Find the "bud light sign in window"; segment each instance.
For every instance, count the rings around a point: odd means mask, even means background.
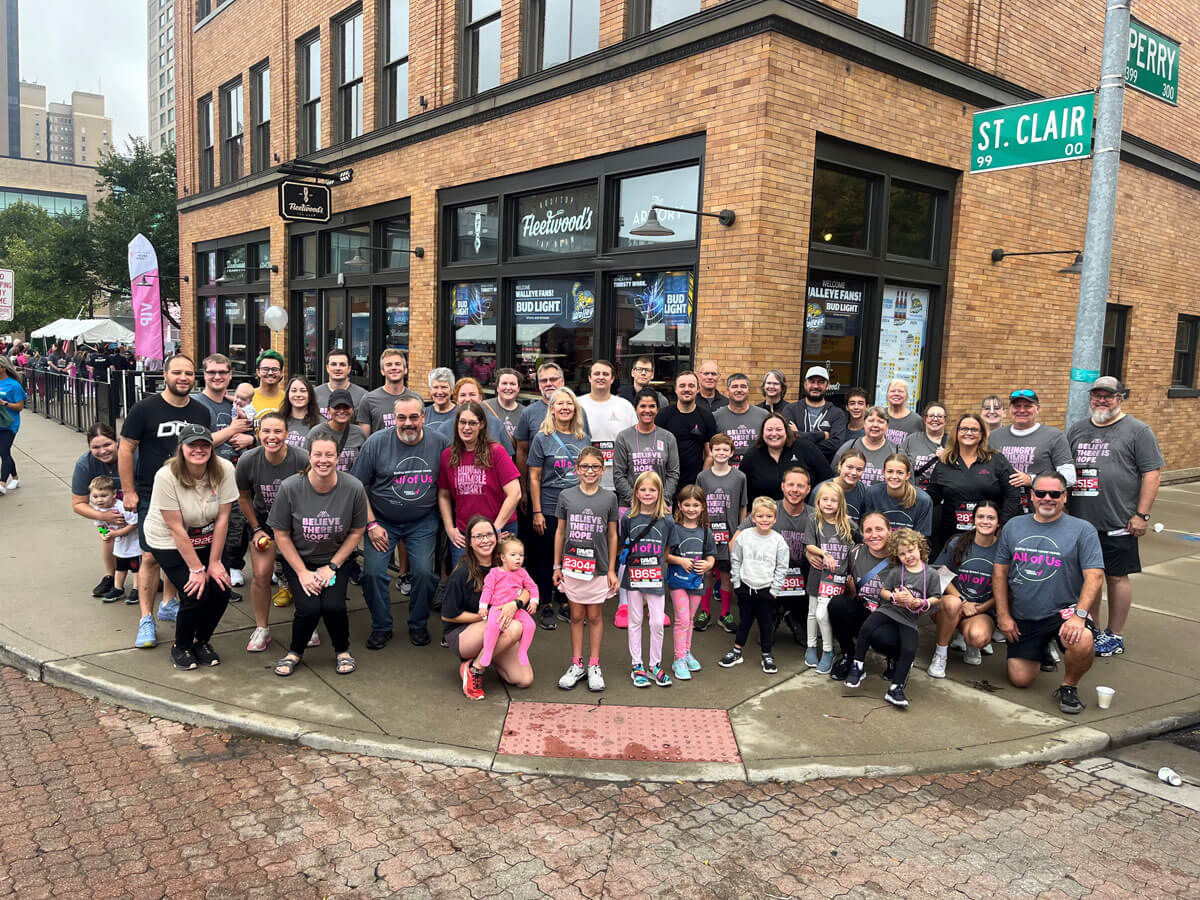
[[[516,255],[572,254],[596,251],[596,186],[590,184],[518,198],[516,205],[515,234],[514,250]]]

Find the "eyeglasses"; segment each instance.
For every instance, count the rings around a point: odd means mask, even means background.
[[[927,413],[926,415],[926,419],[934,420],[937,419],[943,420],[946,418],[946,414]]]
[[[404,415],[397,414],[395,417],[395,422],[415,423],[420,421],[423,416],[423,413],[416,413],[418,414]]]
[[[980,434],[982,430],[977,427],[958,427],[958,433],[963,434]]]
[[[258,371],[263,374],[277,374],[281,373],[282,369],[278,367],[270,367],[260,366]]]
[[[603,469],[604,465],[594,464],[577,464],[576,467],[578,471],[598,471]]]
[[[634,366],[632,369],[633,372],[644,373],[652,373],[653,369],[649,367],[643,366]]]
[[[207,377],[228,377],[232,373],[228,370],[220,370],[212,371],[206,370],[203,374]]]
[[[1042,490],[1034,489],[1033,494],[1038,498],[1044,498],[1059,499],[1064,495],[1065,491],[1061,490]]]
[[[496,540],[495,535],[490,532],[480,533],[471,535],[471,540],[474,542],[492,542]]]

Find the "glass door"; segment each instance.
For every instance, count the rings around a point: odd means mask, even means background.
[[[845,392],[857,383],[859,375],[863,316],[872,285],[869,279],[849,277],[833,273],[813,271],[809,274],[806,293],[805,331],[801,372],[812,366],[823,366],[830,372],[829,398],[840,404],[844,401]]]
[[[347,290],[349,309],[349,348],[351,364],[351,381],[369,388],[372,358],[370,342],[371,334],[371,291],[366,286]]]

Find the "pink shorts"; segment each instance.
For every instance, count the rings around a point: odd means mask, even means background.
[[[603,603],[609,595],[607,576],[599,576],[586,580],[565,576],[562,580],[561,590],[571,603],[590,605]]]

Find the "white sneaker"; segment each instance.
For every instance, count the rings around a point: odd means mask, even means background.
[[[606,685],[599,665],[592,665],[588,667],[587,675],[589,692],[600,692],[605,690]]]
[[[245,584],[244,579],[243,570],[238,568],[233,568],[229,570],[231,586],[242,586]]]
[[[982,654],[980,648],[968,647],[964,651],[963,658],[963,662],[968,665],[975,666],[981,665],[982,661]]]
[[[935,651],[928,668],[927,673],[932,677],[941,679],[946,677],[947,656],[943,653],[939,653]]]
[[[586,677],[587,673],[582,665],[573,662],[568,668],[562,677],[558,680],[558,688],[566,690],[573,689],[576,685]]]
[[[961,633],[955,633],[949,645],[949,648],[965,652],[967,648],[964,637]]]
[[[0,482],[0,496],[6,495],[7,491],[6,485],[2,482]]]
[[[15,475],[7,481],[6,486],[7,490],[14,490],[19,488],[20,484],[19,480]]]
[[[1001,644],[1006,643],[1007,640],[1003,632],[997,627],[993,629],[993,634],[991,639],[992,643],[997,643]]]
[[[246,648],[248,652],[262,652],[266,650],[271,641],[271,636],[269,630],[264,627],[256,627],[252,633]]]
[[[991,643],[988,643],[982,650],[982,654],[985,655],[990,656],[994,654],[994,649]]]

